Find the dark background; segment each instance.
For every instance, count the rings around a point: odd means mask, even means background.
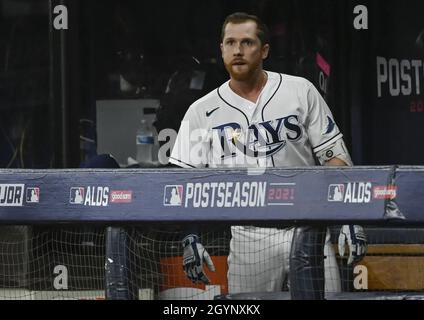
[[[219,46],[220,27],[226,15],[235,11],[244,11],[261,16],[271,29],[271,55],[264,66],[269,70],[304,76],[320,88],[320,70],[315,61],[316,53],[320,54],[331,65],[331,74],[326,79],[326,90],[321,92],[329,104],[343,133],[356,165],[405,164],[421,165],[424,161],[422,142],[424,135],[422,128],[424,113],[421,106],[424,100],[424,72],[420,71],[420,94],[393,98],[387,94],[377,98],[376,57],[424,60],[424,51],[416,41],[424,26],[422,19],[424,5],[422,1],[376,0],[364,1],[338,0],[281,0],[243,1],[233,0],[181,1],[159,0],[152,1],[78,0],[63,1],[51,0],[0,0],[0,168],[53,168],[76,167],[96,153],[96,99],[160,99],[166,110],[167,117],[178,121],[190,102],[227,79],[220,57]],[[182,79],[194,69],[194,65],[206,71],[208,82],[203,91],[190,92]],[[63,32],[52,28],[53,8],[59,4],[67,5],[69,15],[69,29]],[[355,30],[353,26],[353,8],[360,3],[369,9],[369,30]],[[166,93],[168,81],[178,71],[181,76],[181,83],[175,83],[170,93]],[[120,75],[135,89],[124,92],[119,85]]]
[[[165,122],[175,127],[190,103],[228,78],[220,59],[219,42],[220,27],[225,17],[236,10],[259,15],[271,29],[271,55],[264,66],[269,70],[303,76],[312,81],[327,101],[344,135],[356,165],[406,164],[419,165],[424,164],[423,131],[424,73],[420,68],[420,94],[392,97],[385,86],[382,97],[377,96],[376,57],[424,61],[423,45],[417,40],[424,27],[423,18],[424,4],[422,0],[208,0],[154,0],[101,0],[0,0],[0,168],[67,168],[77,167],[96,153],[96,100],[160,99]],[[51,286],[51,267],[58,264],[68,265],[78,276],[71,285],[82,289],[103,287],[103,277],[96,277],[82,266],[97,265],[100,276],[104,266],[104,253],[100,247],[104,240],[102,231],[89,228],[78,235],[72,229],[59,232],[41,227],[2,231],[4,238],[16,233],[19,238],[31,232],[38,236],[31,240],[35,249],[32,255],[38,257],[29,268],[36,271],[33,285],[37,290]],[[53,8],[61,3],[67,6],[69,15],[69,30],[59,31],[53,28]],[[355,30],[353,9],[359,3],[369,9],[369,30]],[[188,90],[187,81],[196,67],[207,73],[207,81],[202,91]],[[321,87],[322,74],[315,59],[318,52],[331,66],[331,74],[327,78],[325,91]],[[2,258],[21,252],[24,248],[9,246]],[[120,86],[120,78],[124,78],[134,89],[124,91]],[[6,272],[3,280],[9,285],[15,278]],[[167,91],[169,79],[175,74],[179,75]],[[24,272],[10,268],[19,280]],[[389,230],[383,239],[393,239],[393,231]],[[82,248],[77,240],[94,243]],[[372,231],[367,230],[371,243],[375,242]],[[63,254],[65,241],[78,244],[69,244]],[[54,238],[45,248],[39,246]],[[74,265],[75,255],[80,260]]]

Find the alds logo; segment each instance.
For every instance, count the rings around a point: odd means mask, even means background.
[[[372,184],[369,182],[356,182],[352,183],[340,184],[334,185],[330,185],[328,191],[328,202],[339,202],[360,204],[367,203],[371,202],[372,188]]]
[[[346,190],[344,200],[345,203],[369,203],[371,200],[371,196],[372,184],[368,182],[367,183],[361,182],[357,183],[348,183],[346,186]]]
[[[70,193],[70,204],[77,204],[87,206],[108,206],[109,202],[109,187],[92,187],[88,186],[87,188],[79,187],[75,188],[71,188]]]
[[[84,201],[84,205],[87,206],[108,206],[109,200],[109,187],[87,187]]]

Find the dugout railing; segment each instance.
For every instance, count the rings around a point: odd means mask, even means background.
[[[140,290],[135,282],[131,282],[132,259],[126,226],[145,225],[166,225],[198,223],[205,225],[212,223],[229,225],[234,224],[318,225],[323,226],[353,223],[386,228],[420,228],[423,221],[424,167],[385,166],[381,167],[326,168],[320,167],[280,169],[268,169],[264,172],[240,170],[140,170],[119,169],[115,170],[92,169],[62,170],[0,170],[0,221],[2,225],[34,226],[39,227],[50,225],[67,226],[101,226],[105,232],[101,239],[105,249],[99,249],[104,256],[104,270],[100,273],[104,278],[105,297],[111,299],[135,299],[140,297]],[[21,273],[29,272],[24,267]]]

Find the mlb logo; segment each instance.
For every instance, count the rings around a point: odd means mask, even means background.
[[[33,187],[35,188],[27,188],[26,193],[26,202],[29,203],[39,203],[40,199],[40,189],[37,187]]]
[[[343,202],[344,198],[345,190],[345,185],[343,184],[332,184],[334,185],[330,185],[328,191],[328,201],[331,202]]]
[[[164,191],[164,206],[182,206],[183,192],[183,186],[181,185],[166,185]]]
[[[84,200],[85,191],[83,187],[78,187],[74,188],[71,188],[70,191],[70,204],[83,204]]]

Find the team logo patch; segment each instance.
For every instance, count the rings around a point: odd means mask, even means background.
[[[183,192],[184,189],[182,185],[166,185],[164,189],[164,201],[163,199],[164,206],[182,206]]]
[[[32,188],[27,188],[26,193],[26,203],[39,203],[40,199],[40,189],[37,187],[30,187]]]
[[[332,119],[328,116],[327,117],[327,125],[326,130],[323,134],[323,135],[327,135],[333,132],[336,125],[335,124],[334,120]]]
[[[345,185],[343,184],[333,184],[329,186],[328,191],[328,201],[333,202],[343,202],[344,198],[345,189]]]
[[[84,203],[85,191],[83,187],[74,187],[70,189],[70,204],[82,204]]]

